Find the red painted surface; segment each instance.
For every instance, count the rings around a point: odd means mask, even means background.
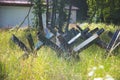
[[[0,5],[3,6],[31,6],[31,4],[29,0],[0,0]]]

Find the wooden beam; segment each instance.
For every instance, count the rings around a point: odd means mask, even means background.
[[[95,44],[104,49],[108,48],[107,47],[107,43],[106,43],[103,41],[98,37],[96,42],[95,43]],[[99,30],[100,29],[96,28],[92,30],[84,36],[82,36],[84,40],[85,39],[86,39],[90,37],[91,36],[93,36],[91,35]]]
[[[22,49],[25,53],[28,52],[26,53],[30,52],[30,51],[22,41],[20,40],[13,34],[11,39],[14,43],[20,47],[20,49]]]
[[[107,47],[107,51],[111,53],[114,49],[120,45],[120,41],[118,41],[120,37],[120,30],[115,30],[117,31],[113,34],[112,38]]]
[[[80,32],[70,40],[69,39],[68,44],[71,44],[72,43],[82,35],[83,37],[85,33],[86,34],[89,30],[89,28],[86,28],[86,29]]]
[[[64,54],[64,51],[54,43],[51,41],[49,40],[51,39],[49,39],[44,36],[42,35],[44,34],[38,33],[38,39],[42,42],[44,42],[42,43],[48,46],[52,49],[56,51],[56,53],[59,53],[56,55],[60,56],[63,52]]]
[[[83,42],[78,45],[78,46],[73,49],[74,52],[78,52],[79,51],[83,48],[87,46],[98,38],[100,34],[104,32],[104,29],[101,29],[98,31],[90,37]]]
[[[34,49],[34,43],[31,33],[29,33],[26,37],[28,41],[30,47],[33,52]]]

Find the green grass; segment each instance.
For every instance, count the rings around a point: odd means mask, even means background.
[[[105,78],[105,76],[109,75],[113,77],[114,79],[115,80],[120,80],[120,53],[120,48],[115,50],[113,53],[114,54],[118,54],[115,56],[113,56],[106,59],[103,57],[105,54],[105,50],[100,48],[96,45],[93,45],[79,54],[80,56],[80,61],[70,60],[69,61],[64,59],[64,58],[57,57],[56,53],[48,47],[44,46],[36,53],[38,53],[38,57],[34,58],[35,57],[31,56],[27,59],[26,60],[18,59],[23,53],[23,51],[19,49],[19,47],[14,44],[10,39],[13,33],[23,41],[27,44],[25,37],[26,32],[21,30],[16,33],[15,31],[0,31],[0,80],[94,80],[94,78],[99,78],[97,77]],[[106,30],[101,36],[102,39],[108,42],[109,42],[110,38],[106,34],[109,30],[114,31],[118,28],[120,27],[112,25],[101,24],[101,23],[99,24],[92,24],[90,25],[90,29],[92,29],[96,27],[103,28],[107,29]],[[34,30],[33,32],[32,30],[33,37],[34,35],[35,42],[37,41]],[[89,76],[88,74],[92,71],[94,72],[94,75]],[[87,23],[83,26],[87,26],[88,25]]]

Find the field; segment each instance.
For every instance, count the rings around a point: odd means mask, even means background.
[[[0,30],[0,80],[120,80],[120,48],[118,48],[114,51],[112,52],[113,56],[106,58],[104,58],[105,53],[106,55],[105,49],[103,49],[94,44],[87,49],[83,51],[79,54],[80,58],[79,62],[73,59],[69,60],[65,60],[65,59],[61,57],[57,57],[56,53],[48,47],[46,46],[44,46],[37,52],[38,56],[36,57],[30,56],[28,59],[24,60],[18,58],[23,54],[23,51],[10,40],[10,39],[13,33],[14,34],[18,37],[25,43],[27,44],[27,42],[25,38],[26,31],[20,30],[17,32],[14,30],[10,30],[6,31]],[[112,32],[119,28],[120,26],[109,25],[100,23],[98,24],[92,24],[88,25],[91,26],[88,28],[92,29],[96,27],[103,28],[105,29],[105,32],[100,36],[104,41],[109,42],[110,40],[111,39],[107,36],[107,32],[109,31],[113,31]],[[33,36],[34,36],[35,42],[37,41],[36,34],[35,36],[36,32],[35,31],[31,31]],[[88,24],[86,23],[82,28],[85,28]]]

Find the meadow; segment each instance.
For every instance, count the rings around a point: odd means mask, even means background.
[[[104,58],[104,56],[106,53],[105,49],[103,49],[94,44],[79,54],[80,58],[79,62],[73,59],[69,60],[65,60],[63,57],[59,57],[57,56],[55,51],[46,46],[41,47],[41,48],[37,53],[37,57],[30,56],[29,58],[25,60],[19,59],[19,58],[23,53],[23,51],[17,46],[12,42],[10,38],[11,38],[12,34],[14,34],[22,40],[28,47],[28,44],[25,38],[26,32],[25,30],[18,30],[17,32],[14,30],[10,30],[4,31],[6,30],[0,30],[0,80],[120,80],[120,47],[119,47],[111,53],[114,54],[110,57],[106,58]],[[97,28],[95,27],[104,28],[105,30],[105,31],[100,37],[100,38],[108,43],[110,40],[110,39],[107,34],[108,31],[112,31],[113,32],[120,27],[120,26],[115,26],[111,24],[110,25],[101,23],[96,24],[92,23],[94,24],[89,24],[89,28],[92,29]],[[37,42],[36,33],[33,29],[31,32],[34,38],[34,41]],[[88,26],[87,22],[82,28],[84,28]]]

